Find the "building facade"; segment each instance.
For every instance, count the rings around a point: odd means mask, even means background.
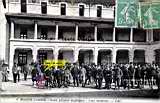
[[[114,23],[114,4],[113,0],[7,0],[1,1],[0,18],[1,23],[0,28],[0,38],[1,42],[0,49],[0,54],[1,58],[8,62],[11,71],[14,61],[20,65],[29,64],[36,61],[41,62],[46,59],[65,59],[72,63],[74,62],[85,63],[93,63],[97,64],[101,63],[127,63],[131,62],[138,63],[145,63],[160,62],[160,30],[147,30],[131,28],[115,28]]]

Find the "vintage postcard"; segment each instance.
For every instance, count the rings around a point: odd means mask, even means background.
[[[160,0],[0,0],[0,103],[72,103],[156,103],[160,102]]]

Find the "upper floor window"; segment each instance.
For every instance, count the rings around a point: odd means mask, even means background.
[[[42,14],[47,14],[47,2],[41,2],[41,10]]]
[[[28,3],[39,3],[41,1],[39,0],[28,0]]]
[[[49,3],[53,4],[57,1],[54,0],[49,0]]]
[[[19,0],[9,0],[9,2],[19,2]]]
[[[20,30],[20,39],[27,39],[27,29],[22,27]]]
[[[102,15],[102,6],[97,6],[97,17],[101,17]]]
[[[27,7],[26,0],[21,0],[21,12],[26,13],[27,11]]]
[[[66,4],[61,4],[61,15],[66,15]]]
[[[79,5],[79,16],[84,16],[84,5]]]

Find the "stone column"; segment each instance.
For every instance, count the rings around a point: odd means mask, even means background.
[[[56,22],[56,31],[55,36],[55,40],[58,40],[58,36],[59,28],[58,24]]]
[[[152,42],[153,40],[153,30],[147,30],[147,34],[146,39],[147,42]]]
[[[37,39],[38,30],[38,26],[37,22],[35,22],[34,27],[34,39]]]
[[[76,49],[74,51],[74,63],[79,61],[78,60],[79,51],[80,50]]]
[[[130,35],[130,42],[133,42],[133,28],[131,28]]]
[[[129,62],[132,62],[133,64],[134,52],[132,49],[129,51]]]
[[[146,40],[148,43],[149,39],[149,30],[146,30]]]
[[[99,49],[95,48],[94,53],[94,62],[97,66],[98,62],[98,50]]]
[[[153,42],[153,33],[154,33],[152,28],[150,36],[151,38],[151,42]]]
[[[114,26],[113,31],[113,42],[117,41],[115,40],[116,36],[116,28]]]
[[[75,41],[78,41],[78,28],[79,30],[78,24],[76,24],[75,35]]]
[[[53,51],[54,55],[54,59],[57,60],[58,60],[58,52],[59,52],[58,48],[55,48],[54,53]]]
[[[33,61],[33,62],[37,62],[37,59],[38,51],[36,47],[34,47],[32,51]]]
[[[14,62],[15,48],[11,46],[10,45],[9,58],[9,78],[7,79],[12,80],[13,80],[12,69]]]
[[[116,60],[117,52],[115,48],[113,48],[112,53],[112,63],[116,63]]]
[[[94,40],[97,41],[97,30],[98,28],[96,24],[94,27]]]
[[[15,22],[11,21],[11,39],[14,39],[15,29],[14,31],[15,27],[14,29],[14,23]]]
[[[54,60],[57,61],[58,59],[58,54],[59,50],[57,46],[54,50],[53,54],[54,56]],[[58,66],[54,67],[57,68],[57,67]]]

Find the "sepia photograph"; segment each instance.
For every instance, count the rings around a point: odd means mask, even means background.
[[[160,102],[160,0],[0,0],[0,103],[83,103],[156,103]]]

